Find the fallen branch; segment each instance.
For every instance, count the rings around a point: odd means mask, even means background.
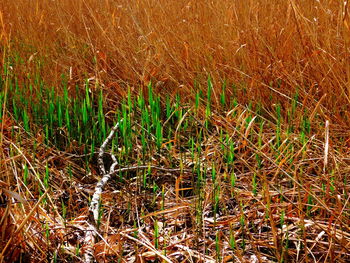
[[[178,168],[167,168],[151,165],[138,165],[116,169],[115,169],[118,164],[115,156],[111,154],[113,162],[110,168],[108,174],[105,166],[103,159],[107,145],[111,142],[122,120],[120,120],[112,129],[110,133],[101,146],[98,156],[98,163],[100,171],[102,175],[101,180],[97,184],[95,188],[93,196],[89,208],[89,218],[88,216],[89,226],[86,232],[84,242],[86,246],[84,253],[84,262],[88,263],[93,262],[94,258],[93,254],[93,249],[98,233],[99,206],[99,205],[103,188],[108,181],[112,176],[117,174],[121,172],[132,171],[144,169],[153,169],[165,172],[192,172],[191,170],[187,170]]]
[[[93,262],[94,257],[93,254],[93,250],[97,235],[98,231],[98,226],[97,226],[99,211],[99,203],[102,191],[104,186],[109,179],[111,175],[106,173],[105,164],[104,166],[103,158],[106,148],[108,144],[112,139],[122,120],[120,120],[112,129],[110,133],[101,146],[99,151],[98,158],[98,163],[100,171],[102,175],[102,179],[97,183],[89,208],[89,212],[90,214],[88,219],[90,224],[86,232],[84,243],[86,244],[86,248],[84,254],[85,262],[88,263]],[[115,158],[112,159],[115,161]]]

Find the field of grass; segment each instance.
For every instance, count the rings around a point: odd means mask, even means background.
[[[2,0],[0,4],[0,262],[267,262],[350,262],[350,256],[350,69],[350,21],[347,1],[277,0],[166,1],[58,0]]]

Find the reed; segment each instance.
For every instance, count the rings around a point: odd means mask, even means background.
[[[71,262],[86,259],[107,262],[131,260],[169,262],[220,262],[256,260],[261,262],[348,261],[349,225],[348,133],[347,126],[349,115],[348,62],[345,56],[348,44],[347,7],[333,1],[279,1],[271,3],[262,0],[241,2],[224,0],[219,3],[176,1],[121,1],[117,5],[111,1],[86,0],[49,2],[43,1],[4,1],[0,3],[0,109],[0,211],[3,230],[0,246],[0,262],[35,261]],[[88,214],[89,204],[94,209],[92,218]],[[94,233],[88,245],[86,233]],[[102,180],[102,188],[95,187]]]

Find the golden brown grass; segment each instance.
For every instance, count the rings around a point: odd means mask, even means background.
[[[249,113],[244,106],[236,106],[237,118],[212,115],[214,123],[229,132],[237,143],[235,149],[236,160],[232,171],[225,161],[220,137],[216,129],[204,132],[206,138],[202,144],[202,154],[194,158],[202,158],[203,165],[217,168],[217,183],[211,180],[211,168],[202,174],[206,179],[199,194],[196,184],[197,174],[185,171],[181,173],[154,172],[150,175],[155,184],[163,189],[164,197],[159,194],[155,195],[152,186],[146,189],[142,185],[142,172],[124,174],[124,181],[113,178],[105,188],[102,195],[103,214],[100,227],[101,236],[94,247],[94,255],[98,262],[128,261],[151,262],[166,249],[166,259],[177,262],[252,262],[255,257],[262,262],[279,262],[283,258],[285,262],[346,262],[349,258],[349,194],[348,172],[349,153],[344,146],[338,151],[339,142],[330,146],[328,163],[323,168],[324,157],[322,135],[313,136],[304,146],[297,140],[298,134],[282,134],[283,142],[277,152],[270,144],[276,134],[273,129],[258,136],[259,125],[243,126]],[[96,162],[90,162],[90,173],[84,167],[79,148],[63,151],[45,145],[42,138],[35,138],[25,133],[20,129],[14,138],[7,132],[3,139],[1,186],[0,213],[2,224],[1,261],[8,262],[19,260],[31,262],[38,261],[81,262],[86,245],[83,241],[86,230],[89,202],[99,175]],[[170,160],[164,149],[164,155],[152,157],[159,158],[158,162],[166,165],[182,163],[187,171],[193,161],[189,152],[173,147]],[[213,211],[216,184],[220,187],[219,209],[216,215]],[[48,164],[50,176],[48,188],[41,186],[46,170]],[[28,183],[23,183],[24,165],[29,168]],[[231,188],[230,177],[231,171],[236,174],[236,185]],[[255,161],[258,154],[264,162],[260,169]],[[255,173],[258,184],[255,193],[252,179]],[[234,236],[236,246],[233,250],[229,243]],[[132,155],[141,155],[137,146]],[[159,237],[155,233],[155,225],[159,226]],[[256,141],[258,137],[263,141],[261,147]],[[157,249],[155,243],[156,238],[161,246]],[[219,244],[219,254],[215,245]],[[251,139],[246,141],[247,133]]]
[[[194,130],[203,132],[200,145],[204,179],[203,187],[196,185],[198,174],[151,173],[152,182],[163,189],[163,196],[150,186],[142,186],[142,172],[129,173],[122,181],[115,179],[108,184],[102,195],[103,214],[94,255],[99,262],[118,260],[122,262],[161,262],[159,255],[166,250],[166,257],[174,262],[252,262],[255,258],[261,262],[318,262],[348,262],[350,238],[349,217],[349,174],[350,66],[349,53],[350,35],[348,7],[343,1],[248,0],[194,1],[140,0],[136,1],[88,0],[58,0],[54,1],[2,0],[0,4],[0,67],[6,96],[10,78],[15,77],[22,83],[32,83],[36,91],[35,76],[40,76],[49,86],[53,86],[60,92],[62,73],[68,80],[69,93],[74,98],[75,88],[87,79],[103,88],[105,112],[110,123],[119,98],[127,96],[129,86],[135,96],[152,81],[156,92],[173,97],[179,93],[184,101],[192,99],[199,88],[205,95],[208,76],[213,80],[213,106],[209,129],[205,128],[206,106],[203,99],[196,113],[192,104],[183,108],[187,115],[175,123],[167,122],[176,131],[174,137],[165,139],[161,154],[153,152],[151,161],[164,166],[183,166],[189,170],[193,164],[189,147],[182,151],[177,143],[188,142]],[[85,247],[82,241],[87,228],[89,202],[100,175],[95,157],[86,165],[84,146],[73,142],[63,150],[45,142],[45,130],[39,126],[36,134],[25,133],[22,122],[16,123],[10,99],[2,109],[0,144],[0,261],[81,262]],[[142,155],[139,129],[137,125],[132,139],[136,141],[130,157],[120,157],[126,166],[138,162]],[[222,142],[220,131],[226,132],[234,142],[235,162],[227,166],[224,156],[229,147]],[[227,101],[234,92],[239,104],[225,110],[220,107],[221,84],[227,81]],[[298,108],[291,120],[287,116],[296,92],[300,95]],[[311,122],[311,130],[303,142],[300,136],[305,117]],[[177,129],[188,120],[190,128],[177,134]],[[276,105],[282,105],[282,118],[276,117]],[[217,215],[213,211],[216,196],[220,201]],[[233,188],[230,175],[234,171],[238,175]],[[218,175],[215,183],[211,173],[214,165]],[[132,115],[139,121],[141,113],[136,110]],[[262,133],[256,119],[261,119],[264,126]],[[47,173],[50,178],[47,186],[44,181]],[[236,240],[237,245],[233,250],[231,240]],[[165,146],[173,143],[174,147],[169,150]],[[28,183],[22,180],[28,172]],[[280,144],[274,144],[280,134]],[[7,75],[2,72],[9,65]],[[62,139],[67,132],[62,128]],[[263,161],[260,168],[258,157]],[[286,131],[292,125],[293,131]]]
[[[160,91],[192,95],[194,79],[201,83],[211,74],[217,90],[224,79],[232,83],[240,84],[247,89],[246,96],[250,99],[267,98],[271,93],[269,86],[286,95],[292,94],[296,87],[300,87],[299,91],[309,105],[315,105],[315,99],[319,99],[324,93],[328,95],[321,104],[333,112],[346,111],[349,100],[349,78],[350,74],[348,52],[349,33],[347,9],[342,1],[304,1],[300,3],[294,0],[284,1],[202,1],[108,1],[90,0],[64,1],[5,1],[0,2],[1,12],[1,40],[3,45],[17,52],[26,59],[24,64],[29,64],[33,57],[39,57],[45,61],[41,74],[49,83],[58,83],[62,72],[70,76],[72,83],[84,77],[95,77],[111,91],[120,93],[128,85],[135,86],[135,90],[152,80],[159,83],[158,87]],[[33,70],[23,66],[23,73]],[[278,93],[272,92],[273,97],[278,97]]]

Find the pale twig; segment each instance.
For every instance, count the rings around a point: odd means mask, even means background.
[[[106,148],[108,144],[112,139],[113,138],[115,133],[118,128],[120,123],[123,120],[120,120],[112,129],[110,133],[101,146],[99,151],[98,158],[98,162],[99,168],[102,174],[105,175],[106,173],[105,167],[104,165],[103,158],[105,151]]]
[[[98,163],[100,171],[102,175],[101,180],[97,184],[95,188],[93,196],[89,208],[90,217],[89,215],[90,224],[86,232],[85,241],[86,247],[84,255],[86,263],[93,262],[93,249],[96,239],[98,231],[99,205],[103,188],[108,181],[112,176],[117,174],[121,172],[133,171],[145,169],[153,169],[165,172],[191,172],[191,170],[178,169],[166,168],[150,165],[138,165],[134,166],[115,169],[118,164],[117,159],[113,154],[111,154],[113,162],[107,174],[106,169],[103,159],[106,149],[107,145],[111,142],[122,120],[120,120],[112,129],[108,136],[101,145],[98,156]]]
[[[89,226],[86,232],[85,240],[84,241],[87,246],[84,254],[85,262],[88,263],[93,261],[93,249],[96,239],[96,234],[98,230],[97,227],[99,212],[99,203],[102,191],[104,186],[110,178],[110,174],[107,174],[103,160],[103,157],[105,153],[106,148],[108,144],[112,139],[122,120],[121,120],[113,127],[108,136],[102,144],[99,151],[98,158],[98,163],[100,171],[102,175],[102,178],[97,184],[90,204],[89,211],[93,217],[89,216],[90,222]],[[112,157],[113,161],[116,159]],[[112,172],[113,166],[111,170]]]

